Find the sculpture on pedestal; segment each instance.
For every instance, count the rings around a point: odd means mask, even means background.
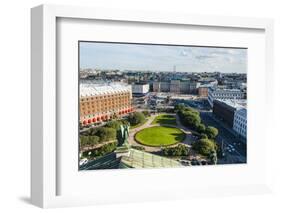
[[[129,139],[129,127],[131,126],[127,125],[121,125],[119,131],[118,129],[117,134],[118,146],[123,148],[127,147],[125,148],[129,148],[128,137]]]

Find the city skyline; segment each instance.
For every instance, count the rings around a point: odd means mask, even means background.
[[[133,70],[167,71],[190,72],[211,72],[234,73],[247,73],[247,49],[239,48],[206,47],[188,46],[182,46],[147,44],[107,43],[97,42],[79,42],[80,54],[80,68],[83,69],[89,68],[106,69]]]

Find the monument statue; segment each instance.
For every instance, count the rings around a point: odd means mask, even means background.
[[[129,136],[129,125],[123,125],[125,124],[121,125],[119,131],[118,129],[117,134],[118,146],[127,147],[129,146],[128,140]]]
[[[129,135],[129,125],[125,125],[124,128],[124,140],[123,144],[127,146],[129,145],[128,141]]]

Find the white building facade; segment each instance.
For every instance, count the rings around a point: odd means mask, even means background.
[[[135,94],[140,95],[144,95],[148,93],[149,91],[149,84],[145,84],[135,83],[137,84],[132,84],[132,93]]]
[[[240,99],[244,99],[245,97],[245,93],[243,91],[236,89],[222,89],[210,87],[208,90],[208,100],[209,104],[213,107],[213,102],[215,99],[222,100]]]
[[[235,111],[233,125],[233,129],[236,133],[244,138],[248,137],[247,136],[247,109],[245,108],[240,108],[242,109],[238,109]]]
[[[200,85],[200,83],[194,81],[186,80],[171,80],[171,81],[153,82],[153,92],[169,92],[177,94],[193,94],[197,93],[197,90]]]

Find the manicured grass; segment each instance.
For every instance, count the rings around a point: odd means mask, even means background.
[[[175,116],[166,114],[160,114],[162,115],[158,115],[153,121],[152,124],[161,124],[159,125],[163,124],[162,125],[168,124],[166,125],[176,125],[176,120]]]
[[[184,140],[185,138],[185,133],[180,130],[180,129],[172,127],[160,126],[155,126],[157,127],[152,127],[144,129],[138,132],[135,136],[136,141],[144,145],[157,147],[160,146],[167,146],[175,144]]]

